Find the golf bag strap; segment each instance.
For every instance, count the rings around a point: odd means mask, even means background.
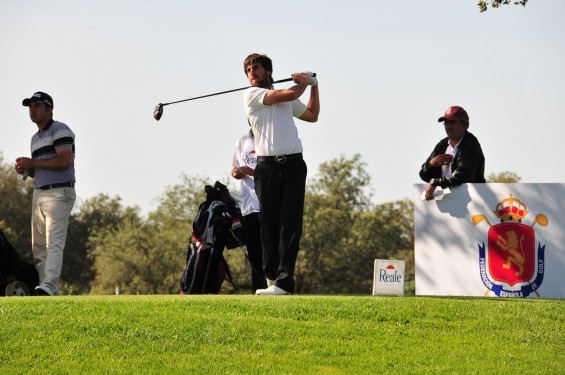
[[[237,286],[234,284],[231,273],[229,267],[229,266],[225,258],[222,255],[221,261],[224,263],[226,276],[227,280],[228,280],[235,290],[238,290]]]

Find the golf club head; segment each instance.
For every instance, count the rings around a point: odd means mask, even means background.
[[[163,112],[163,106],[160,102],[155,108],[153,114],[153,118],[154,116],[155,120],[159,121],[162,116]]]

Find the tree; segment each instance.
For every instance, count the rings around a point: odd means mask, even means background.
[[[91,235],[101,228],[113,230],[121,223],[124,210],[120,202],[121,198],[117,196],[112,198],[105,194],[100,194],[85,201],[78,207],[70,218],[66,244],[64,260],[61,278],[62,280],[62,290],[67,294],[84,294],[90,292],[90,285],[95,276],[95,271],[93,267],[93,257],[92,252],[96,245],[94,241],[90,239]]]
[[[122,207],[120,198],[100,194],[77,205],[70,218],[61,282],[64,294],[113,294],[117,288],[125,294],[175,294],[179,292],[179,283],[186,260],[186,253],[192,227],[199,206],[205,199],[204,186],[214,182],[198,176],[194,177],[183,175],[179,183],[170,187],[157,199],[158,207],[145,218],[141,216],[138,207]],[[414,268],[413,206],[411,201],[405,200],[377,205],[371,203],[370,177],[365,169],[366,164],[357,153],[350,160],[343,156],[321,164],[316,176],[307,184],[302,242],[296,269],[297,293],[370,293],[374,259],[403,259],[407,261],[406,280],[413,280]],[[22,182],[11,166],[0,161],[0,224],[14,245],[22,249],[31,249],[29,209],[34,188],[29,182]],[[250,268],[247,260],[239,249],[225,252],[236,285],[242,290],[250,290]],[[519,177],[509,172],[503,172],[495,178]],[[233,292],[232,286],[225,282],[222,293]],[[228,188],[233,191],[232,180],[226,176]],[[31,250],[19,251],[31,259]],[[408,285],[408,293],[415,291],[413,282]]]
[[[30,181],[22,181],[20,176],[15,171],[13,165],[4,162],[3,153],[0,154],[0,227],[22,258],[30,262],[32,261],[31,246],[31,204],[33,192],[33,183]]]
[[[414,274],[415,270],[414,255],[414,239],[413,216],[414,209],[413,202],[407,199],[397,201],[385,203],[377,206],[371,210],[358,216],[352,231],[352,236],[347,243],[347,247],[352,249],[350,266],[349,279],[343,284],[350,285],[355,285],[360,292],[371,290],[373,280],[367,275],[373,275],[374,259],[393,259],[405,261],[405,279],[411,283],[405,286],[409,293],[414,291]]]
[[[154,212],[149,213],[148,217],[150,221],[157,225],[165,227],[174,227],[179,224],[192,223],[198,210],[199,204],[205,200],[205,194],[204,189],[205,185],[214,185],[214,181],[209,181],[206,177],[200,176],[188,176],[184,174],[180,176],[181,182],[170,187],[166,188],[165,192],[156,201],[160,204]],[[190,235],[185,233],[186,236]]]
[[[116,288],[122,292],[130,294],[154,294],[160,292],[160,276],[155,278],[155,274],[159,268],[156,264],[157,251],[153,246],[150,228],[139,215],[137,211],[132,209],[126,209],[121,220],[116,229],[104,228],[98,228],[91,237],[91,241],[96,243],[92,253],[94,257],[94,267],[96,271],[96,276],[92,283],[92,292],[96,294],[113,294]]]
[[[494,173],[490,173],[488,177],[487,178],[487,182],[490,183],[516,183],[520,182],[521,178],[520,176],[513,172],[510,172],[506,171],[504,172]]]
[[[301,251],[298,256],[296,268],[296,292],[336,292],[336,279],[335,268],[340,266],[339,261],[344,254],[342,241],[351,236],[351,230],[355,212],[361,212],[370,206],[370,198],[365,192],[370,182],[370,177],[365,170],[365,163],[361,161],[360,155],[356,154],[349,160],[342,156],[320,165],[318,175],[308,184],[305,199],[303,234],[301,242]]]
[[[371,290],[374,259],[408,259],[408,272],[413,272],[413,205],[411,201],[405,200],[374,206],[370,203],[370,178],[365,169],[365,164],[357,153],[352,159],[338,158],[322,164],[319,170],[319,175],[308,185],[305,204],[304,228],[296,275],[297,291],[303,293],[366,293]]]
[[[92,284],[92,293],[103,294],[113,294],[117,288],[124,294],[174,294],[179,292],[180,279],[186,258],[186,252],[193,222],[199,205],[205,199],[204,186],[211,183],[200,177],[181,176],[182,182],[168,188],[158,199],[159,205],[157,209],[149,214],[147,219],[141,218],[137,210],[126,209],[119,224],[114,228],[100,227],[91,235],[90,241],[93,245],[94,267],[96,271],[96,276]]]
[[[371,193],[368,189],[371,180],[370,175],[365,171],[366,163],[362,161],[360,154],[356,154],[348,161],[343,155],[336,159],[321,164],[319,168],[319,177],[310,184],[310,188],[313,194],[317,194],[329,197],[340,197],[342,199],[333,203],[336,209],[357,210],[362,210],[370,205]]]
[[[492,8],[498,8],[502,5],[508,5],[513,1],[509,0],[479,0],[478,4],[480,13],[481,12],[485,12],[487,11],[489,6]],[[516,5],[521,5],[525,7],[528,0],[519,0],[513,2]]]

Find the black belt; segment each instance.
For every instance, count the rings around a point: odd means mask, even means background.
[[[283,164],[287,162],[292,160],[303,159],[303,157],[302,153],[296,153],[294,154],[285,155],[269,156],[258,156],[257,159],[258,162],[262,162]]]
[[[43,190],[47,190],[57,188],[70,187],[74,188],[75,183],[73,182],[69,182],[65,183],[59,183],[47,185],[42,186],[37,189]]]

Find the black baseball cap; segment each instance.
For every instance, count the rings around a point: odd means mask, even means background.
[[[51,96],[43,92],[35,92],[30,98],[26,98],[22,101],[22,105],[25,106],[29,106],[30,102],[36,102],[50,107],[54,107],[54,105],[53,100]]]

